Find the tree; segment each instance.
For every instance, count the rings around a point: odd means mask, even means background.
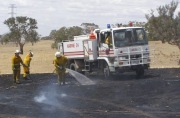
[[[146,18],[148,21],[145,27],[146,27],[146,29],[149,33],[149,38],[153,40],[161,40],[163,44],[164,43],[166,42],[172,45],[176,45],[180,50],[180,11],[176,17],[174,14],[174,13],[178,5],[178,2],[173,1],[169,4],[164,6],[159,6],[161,7],[157,8],[158,16],[156,16],[155,17],[154,12],[152,9],[150,14],[146,14]]]
[[[54,38],[56,31],[57,30],[51,30],[49,37],[52,37],[50,38],[55,39],[55,36]]]
[[[85,34],[89,34],[91,31],[92,30],[100,28],[99,27],[99,26],[93,23],[82,23],[81,25],[83,29],[83,33]]]
[[[74,27],[68,27],[70,28],[64,27],[62,27],[58,30],[57,31],[53,30],[51,31],[50,36],[50,37],[54,39],[54,43],[50,46],[53,48],[57,48],[57,43],[62,42],[64,40],[69,40],[73,39],[74,36],[83,34],[83,29],[82,28],[77,26],[72,26]]]
[[[52,30],[50,33],[49,38],[50,36],[53,40],[54,38],[54,43],[50,46],[53,48],[57,48],[57,43],[58,43],[64,40],[72,40],[74,36],[76,36],[86,34],[90,34],[91,30],[99,28],[98,25],[97,25],[93,23],[83,23],[82,22],[81,27],[77,26],[67,27],[69,28],[65,27],[62,27],[58,30]]]
[[[26,41],[31,42],[31,43],[33,46],[35,42],[36,43],[40,38],[38,34],[35,30],[30,30],[29,32],[28,30]]]
[[[39,38],[39,36],[37,32],[36,33],[37,25],[37,21],[35,19],[27,17],[19,16],[15,18],[13,17],[8,19],[4,21],[4,25],[5,23],[8,27],[10,31],[9,36],[10,36],[10,40],[15,42],[16,44],[20,46],[20,49],[22,55],[23,53],[23,49],[25,42],[31,42],[33,46],[33,43],[37,41]]]
[[[77,26],[72,26],[74,27],[69,27],[68,30],[67,34],[68,32],[68,40],[72,40],[74,36],[81,35],[83,34],[83,29],[81,27]]]
[[[3,34],[1,37],[1,43],[3,46],[4,42],[6,44],[9,42],[10,38],[9,33],[5,33],[7,34]]]

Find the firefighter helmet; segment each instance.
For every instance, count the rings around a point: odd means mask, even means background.
[[[55,55],[57,57],[61,57],[61,53],[60,52],[56,52]]]
[[[20,52],[21,51],[17,50],[16,49],[15,54],[19,54]]]
[[[30,52],[31,57],[33,57],[34,53],[33,55],[33,52]]]

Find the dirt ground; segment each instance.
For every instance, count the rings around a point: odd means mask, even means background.
[[[16,85],[12,84],[12,75],[0,75],[0,117],[3,118],[179,118],[180,116],[180,69],[174,68],[169,69],[151,69],[147,71],[144,77],[140,79],[136,79],[135,73],[125,73],[118,76],[114,76],[108,79],[105,79],[101,76],[91,75],[87,75],[91,80],[95,82],[95,85],[82,85],[76,81],[73,77],[69,76],[66,77],[66,85],[62,86],[58,86],[56,83],[56,75],[51,73],[41,74],[32,74],[31,76],[32,80],[21,80],[22,84]]]

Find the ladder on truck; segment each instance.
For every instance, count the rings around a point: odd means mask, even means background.
[[[91,68],[90,63],[90,62],[85,60],[84,63],[84,67],[83,71],[90,71]]]
[[[83,46],[84,50],[84,69],[81,71],[84,71],[89,72],[91,69],[91,65],[89,59],[89,53],[86,46]]]

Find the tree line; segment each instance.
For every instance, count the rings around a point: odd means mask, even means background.
[[[174,15],[178,5],[178,2],[173,0],[170,3],[163,6],[160,6],[156,9],[157,15],[155,15],[155,11],[153,9],[149,14],[145,14],[147,21],[148,22],[144,23],[136,22],[137,27],[138,26],[143,26],[147,32],[148,34],[148,39],[151,40],[158,41],[159,39],[163,43],[167,42],[168,43],[172,45],[176,45],[180,50],[180,12],[179,10],[177,15]],[[21,53],[23,54],[23,47],[26,42],[30,42],[33,44],[32,45],[37,42],[40,38],[40,36],[36,30],[38,29],[37,25],[37,21],[35,19],[24,16],[19,16],[15,18],[10,18],[4,21],[4,22],[8,27],[10,31],[1,37],[1,43],[7,43],[10,41],[15,43],[20,46]],[[91,32],[92,28],[94,29],[99,28],[99,26],[93,23],[83,23],[79,26],[66,27],[64,26],[57,30],[52,30],[49,35],[49,36],[41,38],[42,39],[50,39],[54,40],[54,42],[51,46],[52,48],[56,48],[58,42],[60,42],[64,40],[72,40],[73,36],[80,35],[88,34]],[[122,26],[127,26],[127,24],[121,25],[123,24],[117,24],[115,25]]]

